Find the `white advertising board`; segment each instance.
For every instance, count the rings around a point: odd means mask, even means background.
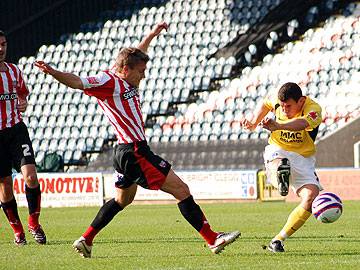
[[[87,206],[99,206],[103,205],[103,177],[101,173],[38,173],[38,178],[42,194],[41,201],[41,207],[64,207]],[[17,174],[13,176],[14,184],[14,193],[18,206],[27,206],[27,201],[26,201],[24,180],[21,174]]]
[[[179,176],[189,187],[194,198],[199,199],[218,200],[227,199],[257,199],[258,194],[257,189],[257,171],[253,170],[242,171],[184,171],[176,172]],[[134,200],[170,200],[175,199],[170,195],[161,191],[148,190],[138,187],[138,190]],[[115,193],[113,174],[105,174],[104,178],[105,200],[114,197]]]

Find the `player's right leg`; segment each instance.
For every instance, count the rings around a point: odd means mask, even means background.
[[[172,169],[170,169],[165,181],[161,188],[161,190],[168,193],[173,195],[178,201],[178,206],[181,213],[188,222],[197,230],[207,243],[211,251],[216,254],[220,253],[225,247],[234,241],[240,236],[240,232],[236,231],[228,233],[222,233],[216,232],[211,229],[210,225],[200,207],[194,200],[187,185],[176,175]]]
[[[2,177],[0,175],[0,199],[3,210],[8,220],[8,221],[14,232],[14,243],[19,246],[26,244],[26,240],[24,230],[18,214],[17,204],[13,194],[13,184],[12,177],[8,176]]]
[[[95,237],[100,231],[103,228],[114,218],[117,213],[124,209],[127,205],[131,204],[135,196],[137,189],[137,184],[133,184],[128,187],[122,188],[116,188],[116,197],[108,201],[102,206],[94,219],[91,224],[82,236],[73,243],[73,247],[82,257],[86,258],[90,258],[92,249],[93,241]]]

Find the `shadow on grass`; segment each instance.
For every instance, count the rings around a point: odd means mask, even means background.
[[[176,242],[181,243],[203,243],[203,240],[199,237],[200,238],[185,237],[177,238],[173,237],[161,238],[148,238],[126,239],[121,239],[121,235],[119,235],[119,239],[115,239],[103,238],[100,237],[96,238],[95,243],[96,245],[107,244],[138,244],[161,243],[172,243]],[[306,241],[317,242],[329,242],[338,241],[352,243],[360,243],[360,237],[349,237],[342,235],[336,236],[318,236],[314,237],[310,236],[294,237],[290,238],[290,241],[298,241],[302,242]],[[236,242],[263,242],[267,244],[272,238],[272,236],[252,236],[251,237],[241,236]],[[71,245],[75,239],[50,239],[46,245]],[[13,242],[0,242],[0,246],[3,245],[7,245]],[[37,244],[29,242],[28,244]]]
[[[97,245],[106,244],[135,244],[156,243],[171,243],[176,242],[187,243],[191,243],[202,242],[202,239],[188,238],[160,238],[162,239],[156,238],[141,238],[129,240],[119,239],[101,239],[101,237],[100,237],[95,240],[95,244]],[[66,245],[71,244],[73,243],[75,239],[73,240],[49,240],[47,244],[45,245]]]

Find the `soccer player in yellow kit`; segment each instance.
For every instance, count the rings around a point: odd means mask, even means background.
[[[316,150],[314,142],[322,119],[320,105],[307,96],[303,96],[300,87],[295,83],[288,82],[282,85],[277,94],[273,96],[271,94],[266,97],[259,108],[255,112],[253,119],[246,119],[242,121],[242,125],[249,130],[254,130],[259,124],[264,128],[270,131],[269,145],[265,146],[264,157],[265,167],[268,178],[274,186],[278,187],[279,193],[283,196],[287,196],[289,186],[291,186],[294,192],[301,197],[301,202],[290,214],[286,223],[280,232],[273,238],[268,246],[268,250],[272,252],[284,252],[284,241],[299,229],[311,215],[311,206],[313,201],[322,189],[315,171],[315,155]],[[273,117],[267,117],[268,112],[272,112]]]

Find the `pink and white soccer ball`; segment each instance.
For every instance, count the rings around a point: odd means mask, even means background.
[[[342,214],[343,210],[343,205],[341,200],[338,196],[333,193],[329,192],[328,192],[320,194],[316,197],[312,204],[312,212],[316,219],[324,223],[332,223],[339,219]]]

